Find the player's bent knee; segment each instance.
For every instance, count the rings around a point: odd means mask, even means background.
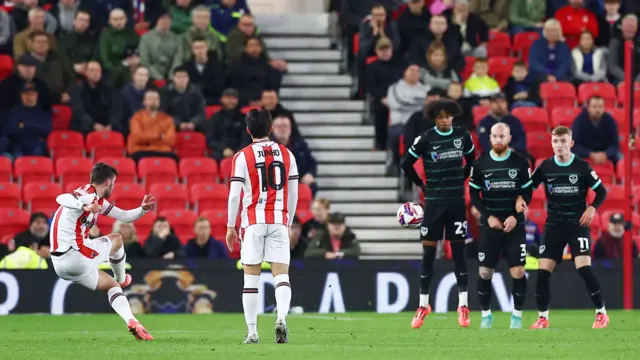
[[[251,265],[244,264],[243,267],[244,273],[248,275],[260,275],[261,273],[261,264]]]
[[[103,291],[107,291],[112,288],[115,287],[120,287],[120,286],[116,280],[112,277],[106,273],[102,271],[99,271],[99,276],[98,283],[96,289],[96,290]]]
[[[281,275],[284,274],[288,274],[289,270],[289,266],[285,264],[279,263],[271,263],[271,271],[273,276]]]
[[[433,247],[437,247],[438,241],[427,240],[423,240],[422,242],[423,248],[424,246]]]
[[[111,240],[112,244],[112,252],[116,251],[121,248],[123,243],[122,241],[122,237],[120,234],[116,233],[112,233],[106,236]]]
[[[522,266],[518,266],[510,268],[510,273],[512,278],[515,279],[519,279],[525,276],[525,268]]]
[[[583,255],[575,257],[574,262],[576,269],[580,269],[581,267],[590,266],[591,266],[591,257],[588,255]]]
[[[492,278],[494,271],[495,270],[490,268],[484,267],[480,267],[479,270],[479,275],[482,279],[486,280],[490,280]]]
[[[552,273],[555,267],[556,263],[554,260],[548,259],[540,259],[539,262],[539,269],[545,270]]]

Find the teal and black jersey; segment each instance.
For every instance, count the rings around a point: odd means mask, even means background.
[[[509,149],[505,157],[498,158],[492,151],[482,156],[475,161],[472,168],[469,185],[472,189],[472,201],[482,215],[482,220],[484,224],[489,216],[494,216],[503,221],[510,216],[514,216],[520,224],[524,222],[524,215],[516,212],[516,200],[518,196],[523,195],[525,191],[529,191],[532,184],[529,163],[526,159]],[[477,190],[483,197],[474,200],[473,189]]]
[[[547,217],[546,224],[550,225],[573,224],[578,224],[581,217],[587,207],[586,201],[589,188],[595,190],[602,186],[600,178],[587,162],[572,154],[570,160],[565,163],[559,162],[555,156],[543,161],[532,174],[532,185],[534,190],[539,184],[544,184],[547,201]]]
[[[474,146],[468,131],[460,128],[453,128],[444,134],[433,127],[416,138],[408,151],[407,157],[411,156],[417,159],[422,157],[427,180],[426,185],[425,198],[427,202],[444,204],[452,202],[464,201],[465,191],[465,183],[464,158],[471,163],[473,159]]]

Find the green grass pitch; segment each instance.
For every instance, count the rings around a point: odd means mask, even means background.
[[[139,318],[155,338],[153,342],[136,341],[126,330],[124,322],[116,315],[12,315],[0,318],[0,360],[103,359],[220,359],[224,360],[257,359],[373,359],[521,359],[525,358],[606,359],[636,358],[640,352],[640,312],[610,311],[611,323],[607,330],[591,330],[594,317],[593,311],[551,311],[551,328],[544,330],[508,330],[510,314],[494,313],[494,330],[479,330],[480,314],[473,312],[470,329],[459,329],[456,313],[429,315],[422,330],[410,329],[411,313],[385,315],[370,313],[356,313],[324,315],[315,314],[293,315],[289,317],[290,344],[273,344],[274,315],[267,315],[259,317],[260,345],[241,345],[246,330],[242,314],[186,315],[146,315]],[[534,323],[536,312],[525,312],[525,326]]]

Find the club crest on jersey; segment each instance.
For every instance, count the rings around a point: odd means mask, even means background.
[[[440,159],[440,155],[436,152],[431,152],[431,158],[433,162],[434,160],[434,162],[439,160]]]
[[[428,228],[426,227],[421,227],[420,230],[422,236],[426,236],[428,233]]]
[[[478,259],[479,261],[483,261],[485,257],[485,253],[483,252],[479,252],[478,255]]]
[[[508,171],[508,174],[511,179],[515,179],[516,178],[518,174],[516,169],[512,169]]]
[[[460,139],[455,139],[453,142],[454,146],[459,149],[460,148],[462,147],[462,140]]]
[[[572,174],[569,176],[569,180],[571,184],[573,184],[577,183],[578,179],[578,175],[574,174]]]
[[[548,192],[549,194],[553,194],[555,189],[554,190],[554,186],[549,184],[550,185],[547,185]]]
[[[539,248],[539,254],[545,253],[544,252],[546,247],[545,245],[541,245]]]
[[[490,181],[486,180],[484,181],[486,189],[489,190],[492,188],[492,183]]]

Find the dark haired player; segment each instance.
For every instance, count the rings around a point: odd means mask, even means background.
[[[465,182],[474,159],[474,145],[467,130],[452,127],[453,116],[462,115],[462,108],[452,100],[439,100],[429,104],[426,110],[427,118],[434,121],[435,127],[428,130],[416,138],[402,162],[402,167],[405,173],[414,184],[421,188],[425,196],[424,217],[420,232],[423,249],[419,306],[412,321],[412,328],[419,328],[424,324],[424,319],[431,311],[429,300],[429,289],[433,273],[433,264],[436,254],[437,243],[445,237],[450,240],[459,292],[458,323],[463,327],[468,327],[470,323],[467,292],[468,278],[464,249],[467,233],[465,197]],[[422,157],[427,178],[427,185],[422,180],[413,167],[419,157]],[[464,167],[463,160],[467,162]]]
[[[516,211],[516,201],[518,197],[531,198],[531,186],[529,161],[509,149],[511,138],[509,126],[498,122],[490,130],[491,151],[477,159],[473,166],[469,185],[472,204],[481,214],[480,238],[478,244],[479,276],[477,286],[478,295],[482,313],[481,328],[492,328],[492,316],[490,308],[492,296],[492,277],[500,256],[504,254],[513,280],[512,294],[514,299],[514,307],[510,326],[513,330],[522,328],[522,312],[526,291],[525,263],[526,259],[526,235],[524,225],[524,213]]]
[[[248,334],[244,342],[248,344],[258,343],[257,320],[259,301],[258,291],[261,271],[261,264],[265,261],[270,263],[276,285],[275,294],[277,315],[275,329],[275,343],[288,343],[288,330],[286,324],[292,293],[288,275],[290,258],[290,230],[294,219],[298,198],[298,180],[299,176],[295,157],[285,146],[270,140],[272,120],[268,110],[251,110],[246,116],[247,131],[251,135],[253,142],[233,156],[230,190],[228,204],[228,219],[226,241],[230,250],[234,249],[234,244],[238,242],[238,235],[235,228],[241,193],[243,190],[240,237],[242,241],[241,252],[241,260],[244,270],[244,284],[242,300]]]
[[[552,131],[552,145],[555,155],[541,163],[532,175],[532,189],[543,183],[547,199],[547,216],[544,233],[539,250],[539,268],[537,276],[535,296],[540,318],[530,327],[536,329],[547,328],[549,324],[549,310],[550,296],[549,281],[556,264],[561,262],[564,248],[568,244],[576,267],[585,284],[596,309],[596,318],[592,328],[607,328],[609,321],[599,283],[591,268],[590,245],[590,225],[597,209],[606,199],[606,191],[597,174],[587,162],[575,156],[570,150],[574,144],[571,129],[560,125]],[[595,191],[596,196],[592,203],[586,206],[586,201],[589,188]],[[518,210],[524,210],[531,197],[518,201]]]
[[[122,210],[107,201],[113,190],[118,173],[116,169],[104,163],[96,163],[91,171],[90,183],[69,193],[59,195],[56,200],[60,206],[54,214],[50,236],[52,264],[58,276],[63,279],[79,284],[94,291],[98,290],[107,292],[110,305],[127,324],[129,331],[139,340],[152,340],[153,338],[133,315],[129,303],[121,288],[131,284],[131,275],[125,274],[126,256],[121,235],[114,233],[91,240],[88,235],[100,215],[105,215],[124,222],[132,222],[140,218],[154,206],[156,200],[150,195],[146,195],[143,199],[140,207],[130,210]],[[110,276],[98,267],[106,261],[110,263],[114,276]]]

